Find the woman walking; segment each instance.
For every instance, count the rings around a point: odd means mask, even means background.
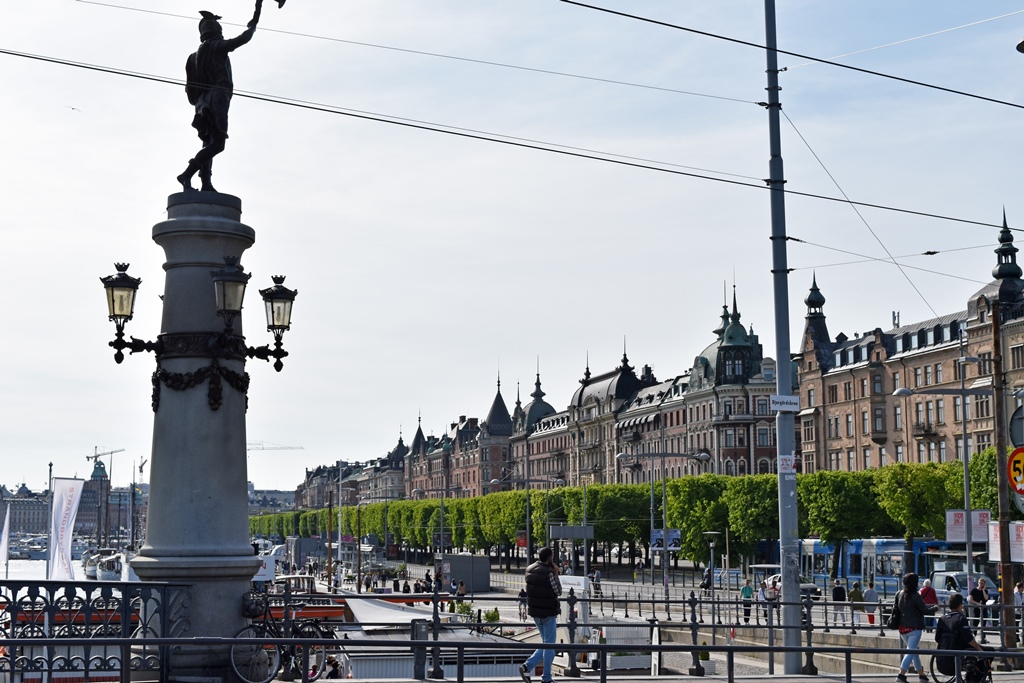
[[[925,616],[929,616],[935,612],[937,605],[930,606],[925,603],[918,592],[919,576],[914,573],[908,573],[903,580],[904,589],[896,595],[896,602],[899,612],[899,631],[902,644],[906,650],[915,650],[919,648],[922,634],[925,627]],[[907,674],[911,666],[915,666],[921,683],[928,683],[929,679],[926,673],[919,655],[907,653],[902,659],[897,679],[901,683],[908,683]]]

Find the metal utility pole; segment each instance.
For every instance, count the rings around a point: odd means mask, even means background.
[[[1013,594],[1013,582],[1010,546],[1010,536],[1009,477],[1007,467],[1007,427],[1005,414],[1002,351],[1000,302],[998,296],[992,301],[993,363],[992,372],[993,386],[995,446],[997,455],[998,521],[1000,535],[999,552],[999,564],[1002,619],[1002,624],[1017,624],[1020,618],[1010,598]],[[1003,649],[1017,647],[1017,628],[1010,628],[1000,631]],[[966,521],[970,526],[971,520]]]
[[[788,278],[783,161],[781,151],[780,116],[781,106],[779,93],[775,6],[774,0],[765,0],[766,62],[770,146],[769,179],[771,218],[772,270],[774,295],[777,389],[779,396],[788,396],[792,393],[788,300]],[[800,647],[799,562],[798,527],[796,493],[796,476],[794,467],[795,441],[793,413],[781,411],[776,415],[776,434],[778,471],[778,484],[782,593],[787,602],[781,610],[785,647]],[[788,676],[801,673],[800,652],[792,651],[784,654],[784,671]]]

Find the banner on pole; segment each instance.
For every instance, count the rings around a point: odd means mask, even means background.
[[[966,514],[964,510],[946,509],[946,541],[954,543],[964,543],[966,539],[965,527],[966,523]],[[985,544],[988,538],[988,524],[991,518],[990,510],[972,510],[972,543],[980,545]]]
[[[5,567],[7,567],[9,559],[9,537],[10,507],[8,503],[6,510],[2,534],[0,537],[0,557],[3,561]]]
[[[72,552],[73,529],[81,497],[84,480],[75,479],[53,478],[53,493],[51,515],[49,550],[50,554],[49,580],[74,580]]]

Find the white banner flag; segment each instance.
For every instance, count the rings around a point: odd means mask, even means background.
[[[72,552],[73,529],[81,497],[84,479],[71,479],[53,478],[53,495],[51,513],[50,538],[49,546],[50,554],[49,580],[74,580]]]
[[[9,536],[10,506],[8,503],[6,510],[4,523],[2,532],[2,536],[0,536],[0,558],[6,568],[9,558]]]

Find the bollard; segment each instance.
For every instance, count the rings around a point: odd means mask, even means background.
[[[768,669],[769,675],[774,675],[774,627],[773,622],[774,610],[774,606],[770,604],[766,613],[768,636],[767,642],[768,644]]]
[[[822,595],[822,600],[824,612],[824,625],[823,632],[827,633],[830,632],[828,615],[828,611],[829,601],[825,597],[824,591]]]
[[[426,653],[425,649],[421,647],[416,647],[413,652],[413,678],[417,680],[424,680],[426,677]],[[411,623],[412,629],[412,639],[421,641],[427,639],[427,632],[426,621],[422,619],[413,619]]]
[[[698,635],[697,615],[696,613],[698,601],[694,592],[691,590],[688,602],[690,606],[691,618],[690,617],[692,645],[694,646],[692,651],[693,665],[688,671],[688,674],[692,676],[703,676],[705,672],[700,663],[697,647]]]
[[[433,608],[433,616],[432,621],[433,639],[436,643],[439,639],[440,620],[439,611],[440,598],[437,590],[439,581],[435,579],[432,596]],[[441,679],[445,676],[439,661],[439,646],[432,648],[432,666],[427,677],[434,679]]]
[[[568,636],[570,645],[575,643],[576,623],[576,606],[579,599],[575,596],[574,589],[570,588],[569,595],[567,601],[569,608]],[[568,669],[564,673],[565,677],[579,678],[581,674],[576,661],[576,650],[569,649],[568,654],[570,663]]]
[[[639,618],[643,618],[642,611],[642,597],[640,592],[638,590],[637,595],[638,605],[637,610],[637,614]]]
[[[813,626],[812,622],[813,606],[813,602],[810,595],[806,595],[803,602],[805,623],[806,641],[807,648],[812,648],[812,640]],[[805,675],[818,675],[818,670],[813,661],[813,651],[808,649],[806,661],[800,672]]]
[[[883,604],[881,599],[879,599],[878,608],[877,612],[879,617],[879,637],[885,637],[884,628],[884,624],[886,617],[883,610]]]

